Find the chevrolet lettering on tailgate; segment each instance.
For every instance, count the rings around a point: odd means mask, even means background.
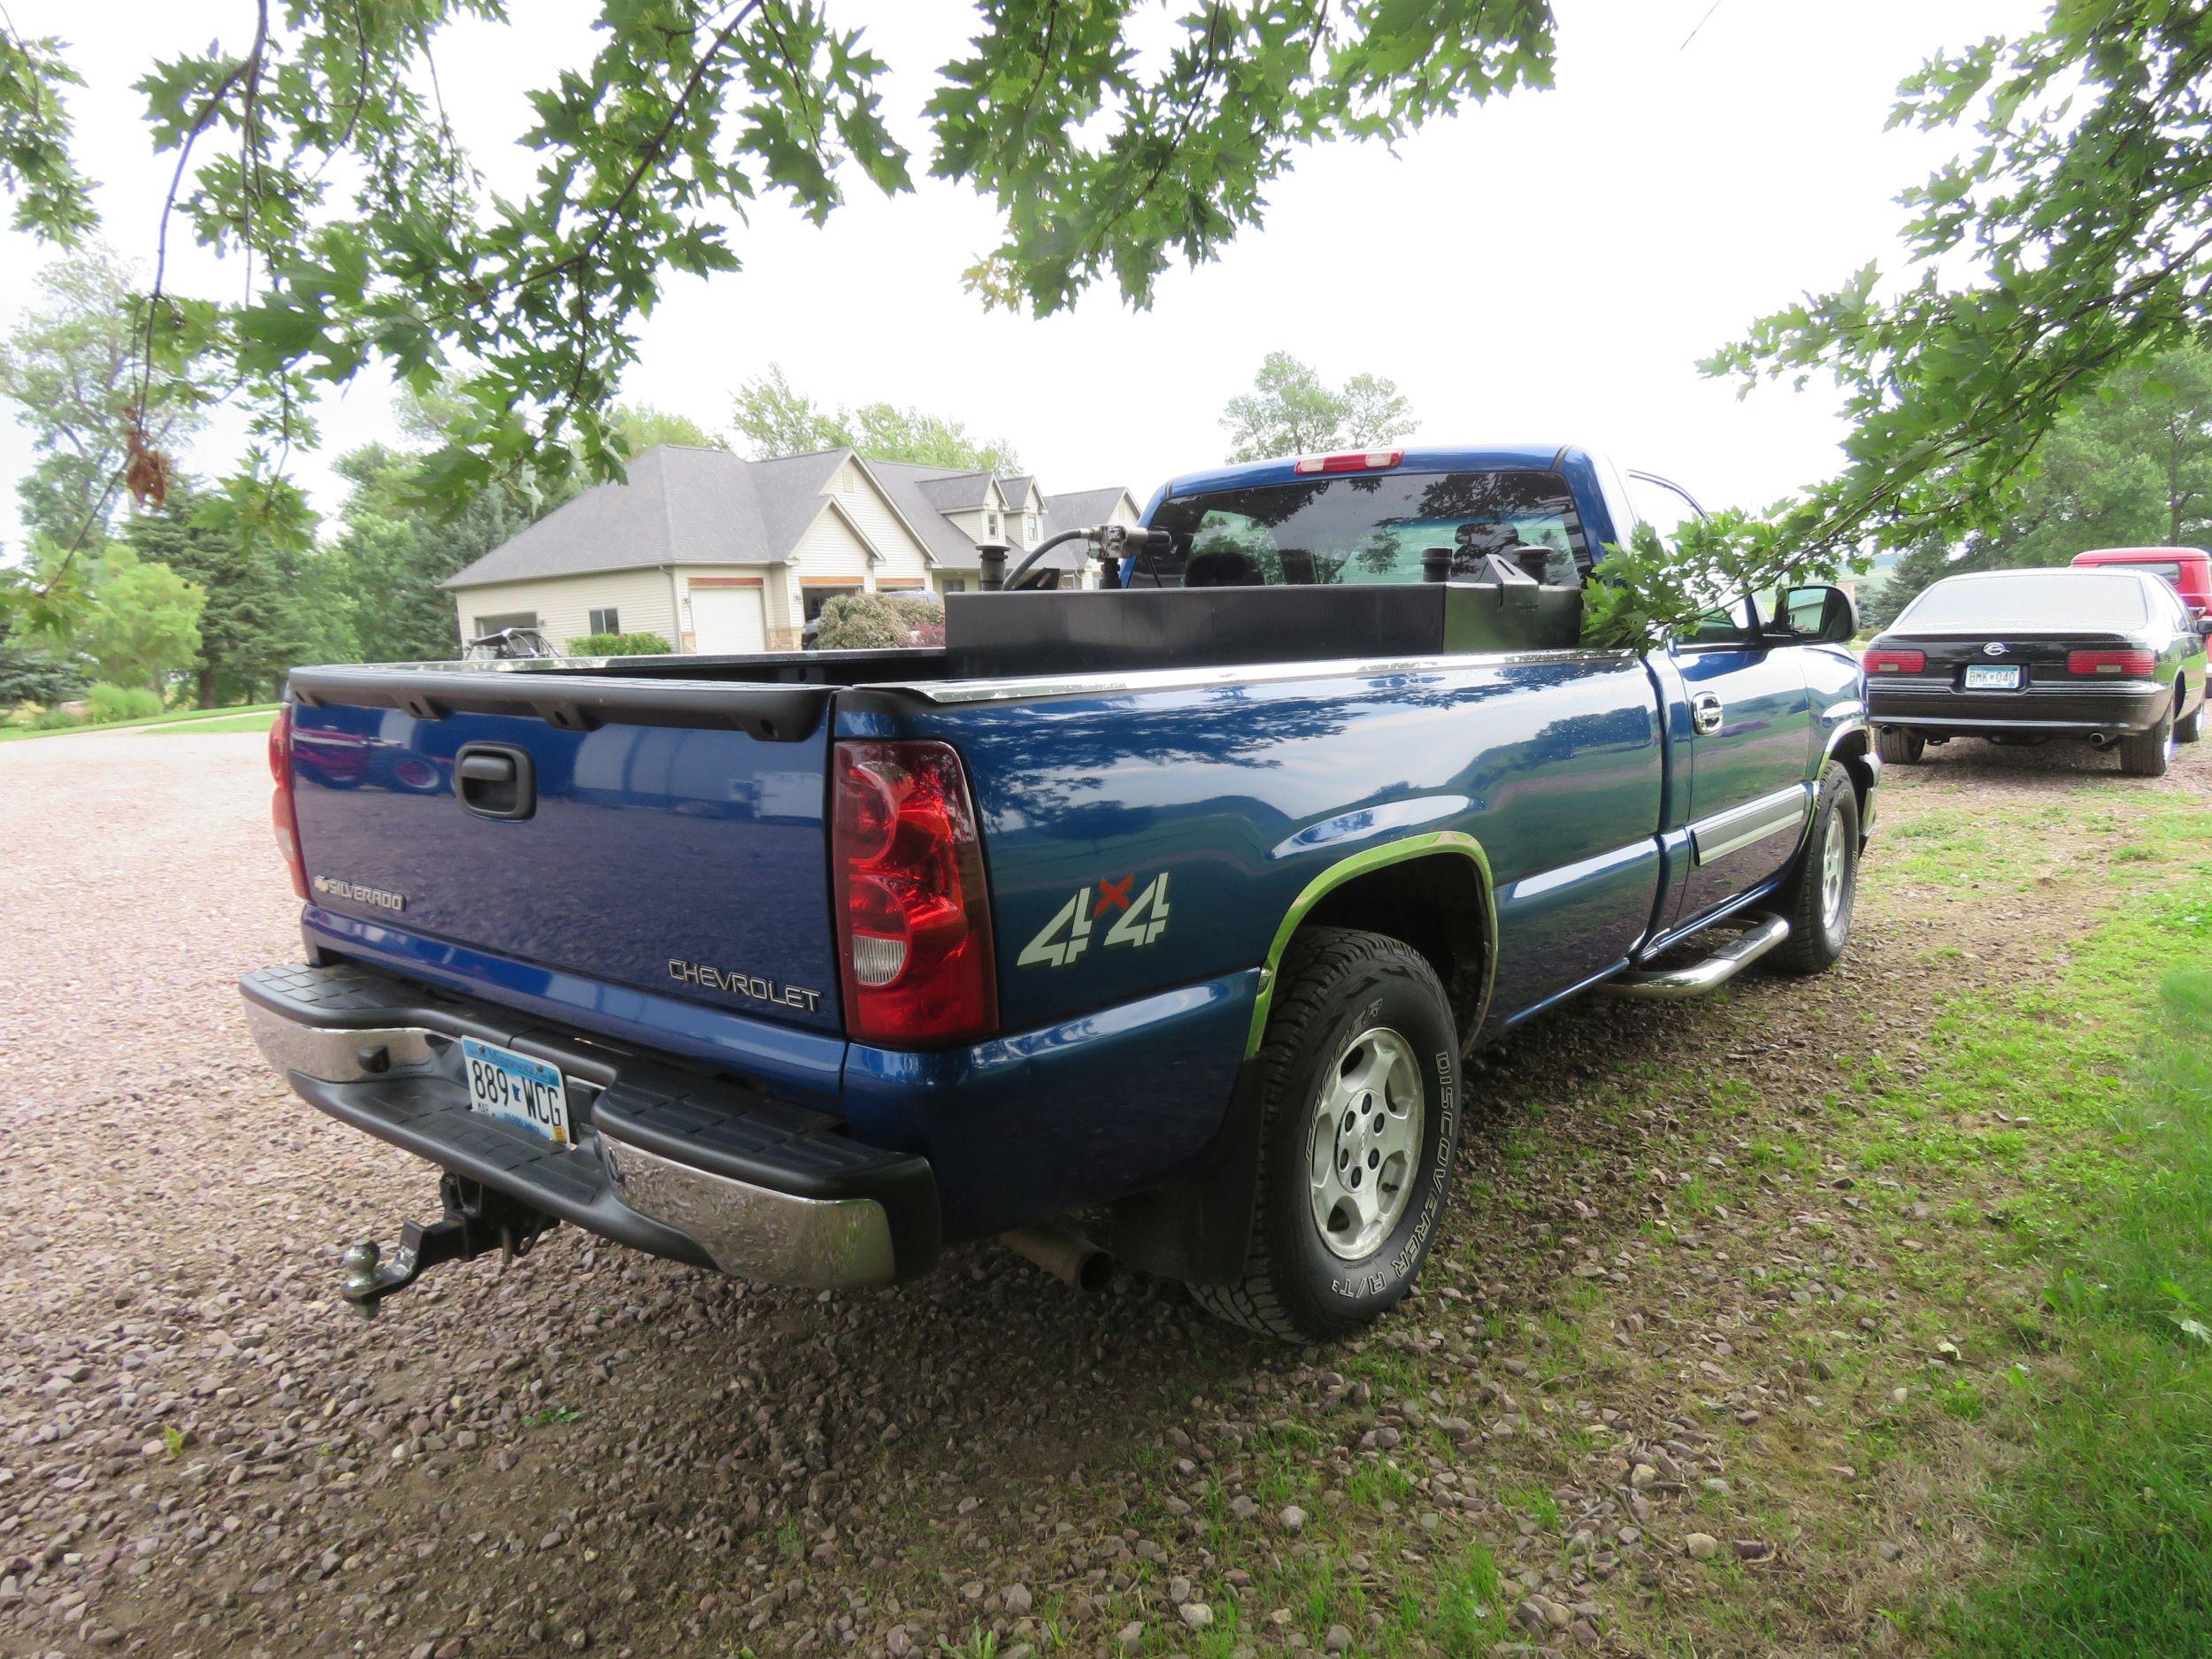
[[[770,1004],[811,1011],[819,1007],[820,992],[780,984],[773,979],[672,958],[667,964],[669,977],[680,981]]]

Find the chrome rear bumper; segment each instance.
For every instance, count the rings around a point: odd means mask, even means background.
[[[250,1028],[265,1056],[310,1104],[446,1169],[613,1240],[757,1282],[813,1288],[880,1286],[927,1271],[940,1249],[934,1182],[926,1161],[850,1142],[828,1116],[766,1098],[733,1083],[532,1026],[483,1005],[449,1003],[387,977],[344,968],[275,970],[242,982]],[[520,1049],[559,1066],[567,1082],[578,1145],[569,1148],[468,1109],[458,1043],[464,1034]],[[332,995],[331,975],[344,976],[343,995]]]
[[[867,1198],[814,1199],[777,1191],[682,1164],[601,1132],[600,1151],[624,1202],[640,1213],[668,1225],[696,1240],[725,1275],[769,1283],[817,1288],[885,1285],[895,1279],[895,1256],[887,1212],[879,1202]]]

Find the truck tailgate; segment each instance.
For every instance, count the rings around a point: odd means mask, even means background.
[[[334,912],[520,962],[819,1030],[841,1030],[826,842],[827,693],[811,688],[727,687],[724,707],[703,687],[674,687],[675,696],[613,696],[608,681],[569,681],[569,696],[542,676],[480,676],[484,695],[439,695],[429,676],[313,669],[295,673],[292,756],[301,839],[313,903]],[[526,810],[504,817],[511,788]]]

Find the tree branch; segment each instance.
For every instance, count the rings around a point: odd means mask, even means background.
[[[196,139],[211,125],[224,101],[243,76],[250,74],[257,86],[269,32],[268,0],[257,0],[257,30],[250,52],[209,92],[180,143],[179,156],[160,214],[154,280],[145,303],[137,420],[144,421],[150,397],[155,328],[164,296],[169,225]],[[38,589],[40,598],[49,597],[65,575],[95,524],[99,522],[127,472],[127,459],[111,473],[101,493],[64,551],[58,565]]]
[[[763,0],[746,0],[735,16],[717,33],[702,53],[672,104],[668,115],[651,139],[613,202],[601,212],[596,227],[580,250],[518,280],[512,286],[526,287],[588,261],[603,243],[618,218],[663,155],[666,142],[682,120],[713,59],[726,48],[745,19],[762,6]]]

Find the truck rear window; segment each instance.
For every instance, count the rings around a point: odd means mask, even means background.
[[[1172,550],[1140,560],[1133,584],[1187,587],[1417,582],[1423,578],[1423,549],[1439,546],[1454,549],[1455,569],[1468,572],[1487,553],[1503,553],[1540,579],[1557,585],[1578,585],[1592,564],[1587,541],[1565,481],[1552,472],[1518,472],[1341,473],[1278,485],[1207,492],[1169,498],[1154,515],[1151,526],[1173,534]]]
[[[2178,590],[2182,583],[2182,566],[2177,562],[2147,561],[2128,561],[2126,567],[2160,577]]]

